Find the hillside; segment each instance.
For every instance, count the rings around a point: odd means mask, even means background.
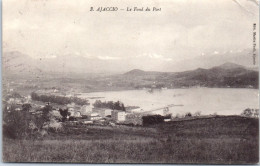
[[[119,126],[115,127],[111,126],[95,126],[65,125],[63,131],[59,132],[51,132],[41,140],[35,140],[32,144],[31,140],[19,140],[3,139],[3,162],[72,162],[95,163],[173,163],[186,164],[190,163],[195,164],[254,164],[259,162],[259,127],[259,123],[258,119],[249,118],[237,116],[230,116],[222,117],[218,117],[202,118],[192,120],[163,123],[155,126],[143,127]]]
[[[140,89],[147,88],[178,88],[201,87],[230,88],[258,88],[258,71],[253,70],[233,63],[227,63],[207,69],[203,68],[181,72],[169,72],[147,71],[136,69],[130,71],[122,74],[109,74],[83,73],[53,72],[43,71],[38,68],[39,63],[32,63],[30,58],[21,56],[19,60],[15,53],[13,53],[8,56],[8,60],[5,56],[3,59],[4,63],[3,74],[4,84],[14,81],[16,82],[12,87],[23,94],[29,94],[33,91],[39,90],[44,88],[46,89],[50,89],[54,87],[63,91],[64,92],[71,91],[72,86],[75,93],[86,92],[108,91]]]
[[[32,75],[39,74],[43,71],[37,66],[38,63],[32,58],[27,55],[21,53],[16,51],[11,52],[5,53],[5,56],[2,57],[3,70],[3,74],[8,74],[12,73],[29,75],[30,74]]]
[[[251,87],[258,88],[258,71],[248,69],[244,66],[232,63],[224,63],[224,64],[207,69],[200,68],[193,70],[182,72],[175,73],[165,72],[153,72],[137,70],[133,70],[124,74],[121,77],[128,80],[135,80],[135,84],[139,84],[138,88],[139,87],[146,87],[153,84],[157,85],[160,87],[169,87],[167,88],[176,87],[189,87],[193,86],[216,87],[241,87],[239,88]],[[142,83],[146,82],[145,85]]]
[[[148,73],[144,71],[139,69],[134,69],[124,74],[125,75],[134,76],[147,74]]]

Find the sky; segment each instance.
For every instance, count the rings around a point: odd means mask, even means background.
[[[240,52],[246,49],[252,50],[253,40],[253,23],[257,24],[256,28],[258,33],[259,6],[258,1],[250,0],[219,0],[215,1],[209,0],[152,0],[148,1],[142,0],[63,0],[3,0],[3,52],[14,51],[18,51],[31,57],[36,59],[43,58],[57,60],[69,56],[72,64],[75,58],[83,58],[94,66],[101,64],[96,61],[102,61],[102,64],[115,64],[118,66],[111,65],[109,70],[113,71],[118,70],[129,70],[135,68],[163,71],[172,70],[176,71],[189,69],[190,64],[184,65],[187,61],[197,63],[214,56],[224,57],[227,52]],[[161,8],[161,11],[151,12],[129,12],[125,11],[127,7],[131,8],[136,7],[151,7]],[[125,10],[121,10],[114,12],[106,12],[90,11],[90,7],[98,8],[99,7],[113,6]],[[203,65],[198,63],[195,67]]]

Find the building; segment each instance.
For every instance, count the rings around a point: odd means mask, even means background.
[[[104,118],[110,115],[111,117],[112,113],[112,110],[110,109],[104,109],[100,108],[102,109],[95,109],[94,112],[98,113],[100,116]]]
[[[114,110],[113,109],[111,116],[114,121],[118,122],[122,122],[126,120],[126,113],[124,111]]]
[[[74,117],[81,117],[81,113],[78,111],[76,112],[74,112]]]
[[[126,119],[124,123],[126,124],[141,125],[142,125],[143,122],[142,117],[144,115],[136,113],[135,114],[131,113],[132,114],[126,114]]]
[[[68,109],[69,108],[73,108],[77,105],[73,102],[69,104],[67,104]]]
[[[80,109],[81,116],[82,115],[87,115],[87,116],[91,115],[92,111],[92,106],[90,105],[83,105]]]

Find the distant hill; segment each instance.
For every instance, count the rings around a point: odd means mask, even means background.
[[[244,66],[229,62],[228,62],[226,63],[225,63],[219,66],[215,67],[216,68],[226,69],[226,70],[238,68],[246,68]]]
[[[149,76],[155,75],[159,75],[167,73],[168,73],[170,72],[165,72],[151,71],[145,71],[138,69],[134,69],[128,72],[124,73],[124,75],[129,76],[138,76],[151,75]]]
[[[95,65],[81,57],[76,58],[76,62],[74,57],[67,56],[59,57],[55,59],[48,58],[44,59],[39,58],[37,59],[21,53],[19,52],[7,52],[2,56],[3,72],[3,76],[14,74],[14,78],[21,77],[26,78],[30,77],[37,78],[41,77],[42,82],[46,81],[47,77],[51,76],[56,79],[60,76],[70,79],[68,83],[78,84],[86,90],[97,91],[105,89],[111,90],[118,89],[128,89],[151,88],[160,88],[164,87],[171,88],[205,87],[219,87],[242,88],[258,88],[258,68],[254,66],[248,67],[228,62],[208,69],[202,68],[180,72],[169,72],[147,71],[136,69],[130,71],[123,74],[115,74],[111,75],[101,74],[95,74],[92,69],[100,68],[104,68],[103,66],[110,68],[112,64],[104,61],[98,61],[99,65]],[[58,85],[65,82],[62,78],[57,84]],[[74,63],[67,63],[72,61]],[[45,84],[48,86],[49,82]],[[82,66],[79,69],[78,66]]]
[[[2,57],[3,70],[3,74],[13,73],[18,74],[25,74],[30,75],[28,74],[34,75],[38,75],[42,73],[42,71],[37,65],[38,63],[33,59],[27,55],[21,53],[16,51],[14,51],[12,52],[4,53],[5,56]]]
[[[124,74],[127,75],[132,75],[133,76],[138,75],[142,75],[146,73],[148,73],[144,71],[139,69],[134,69],[130,71]]]
[[[233,87],[246,88],[244,87],[251,88],[258,88],[258,71],[248,69],[244,66],[233,63],[228,62],[218,66],[213,67],[209,69],[198,68],[198,69],[182,72],[175,73],[165,72],[154,72],[144,71],[136,69],[126,73],[121,76],[130,81],[135,80],[135,84],[137,88],[141,88],[146,87],[146,88],[153,87],[166,87],[170,88],[189,87],[197,86],[210,87]]]

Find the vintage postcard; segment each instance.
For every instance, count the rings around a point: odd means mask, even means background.
[[[2,98],[3,162],[96,163],[138,163],[205,164],[259,164],[259,101],[258,97],[259,85],[259,0],[251,0],[116,0],[2,0]]]

